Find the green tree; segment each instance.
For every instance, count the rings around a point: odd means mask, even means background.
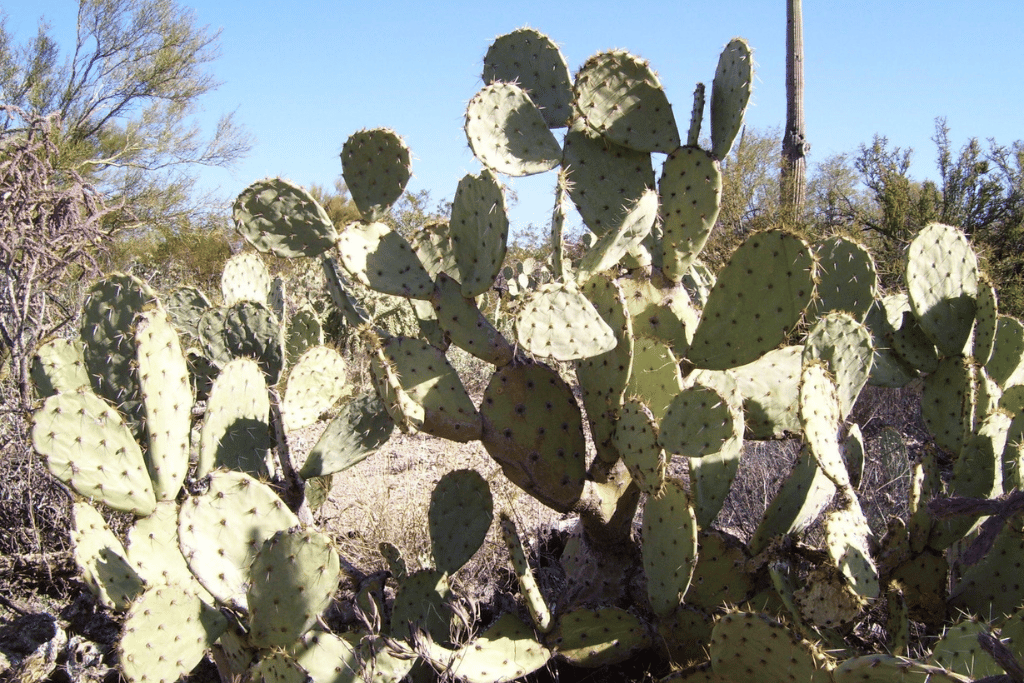
[[[194,13],[171,0],[79,0],[76,40],[65,55],[42,20],[36,35],[19,46],[8,30],[6,18],[0,13],[0,99],[35,118],[55,116],[60,123],[55,167],[71,169],[90,181],[116,210],[105,218],[111,228],[133,228],[192,219],[210,210],[210,198],[197,198],[192,190],[197,166],[228,166],[248,152],[251,142],[229,114],[221,118],[212,134],[207,137],[193,119],[198,99],[218,86],[208,67],[218,55],[218,33],[197,24]],[[0,116],[0,131],[5,135],[22,134],[29,123],[9,110]]]

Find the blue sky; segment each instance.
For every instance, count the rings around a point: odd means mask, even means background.
[[[754,48],[758,75],[746,123],[759,129],[783,124],[785,117],[785,2],[758,0],[557,3],[526,1],[502,4],[480,1],[351,2],[195,0],[181,3],[194,9],[198,23],[221,30],[221,56],[211,68],[223,85],[202,101],[202,120],[211,123],[230,110],[257,140],[251,155],[234,170],[204,172],[202,183],[220,188],[227,201],[256,179],[279,174],[299,183],[330,186],[340,174],[339,152],[347,135],[362,128],[388,126],[401,134],[414,153],[411,190],[428,189],[436,200],[452,197],[460,176],[480,169],[466,143],[461,124],[465,105],[480,87],[481,59],[493,37],[522,26],[537,28],[559,43],[573,72],[594,52],[622,47],[649,60],[660,76],[681,127],[686,130],[695,82],[710,84],[721,48],[733,36],[744,36]],[[1024,138],[1024,94],[1019,69],[1024,23],[1024,3],[1019,0],[979,0],[973,3],[926,0],[831,2],[808,0],[804,4],[806,119],[812,164],[834,153],[851,152],[879,132],[897,146],[915,148],[915,177],[935,177],[933,134],[935,116],[946,116],[955,148],[972,136],[1007,143]],[[77,3],[66,0],[4,1],[9,29],[22,39],[33,34],[40,14],[47,16],[59,40],[71,39]],[[514,226],[548,221],[554,174],[510,181],[520,200],[512,215]]]

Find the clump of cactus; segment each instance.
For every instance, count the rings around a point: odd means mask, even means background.
[[[288,447],[288,434],[318,418],[344,395],[344,363],[308,319],[286,318],[280,292],[252,254],[229,262],[220,309],[192,291],[161,299],[136,280],[116,274],[96,283],[83,312],[81,342],[54,342],[38,351],[40,388],[48,396],[34,419],[33,439],[52,472],[84,498],[75,508],[76,559],[101,601],[127,614],[118,653],[129,680],[176,680],[212,648],[224,670],[256,680],[399,680],[436,671],[480,683],[515,680],[556,661],[597,668],[653,655],[677,681],[977,679],[1020,661],[1024,590],[1015,577],[1024,547],[1021,512],[1004,495],[1019,487],[1024,429],[1024,326],[998,313],[997,298],[963,232],[947,225],[925,225],[907,250],[906,291],[880,297],[871,256],[863,246],[840,236],[813,243],[783,228],[751,234],[715,277],[699,260],[721,207],[721,165],[740,129],[753,82],[752,51],[738,38],[722,51],[710,93],[710,148],[701,147],[706,88],[698,86],[685,136],[652,67],[627,51],[600,52],[572,78],[557,46],[540,32],[522,29],[496,39],[485,57],[484,86],[467,107],[465,135],[484,169],[461,179],[448,224],[432,225],[411,243],[381,222],[410,179],[410,152],[396,132],[379,128],[353,133],[342,149],[342,172],[362,218],[338,231],[307,191],[277,178],[253,183],[235,201],[237,229],[259,252],[321,261],[333,303],[370,348],[375,394],[351,399],[303,462]],[[467,641],[452,638],[451,577],[481,546],[495,511],[488,484],[473,470],[450,471],[434,488],[428,525],[434,567],[410,573],[395,548],[383,547],[391,576],[365,584],[355,599],[366,630],[332,634],[319,620],[343,576],[359,574],[310,523],[304,488],[309,480],[337,473],[373,452],[395,427],[455,441],[480,441],[510,481],[541,503],[576,520],[560,558],[567,584],[557,596],[542,591],[507,510],[499,521],[524,603]],[[857,493],[865,449],[849,413],[864,386],[897,387],[922,382],[922,412],[937,449],[914,464],[909,516],[878,539],[869,528]],[[715,527],[743,455],[745,440],[800,438],[801,454],[749,541]],[[549,281],[538,282],[505,266],[509,227],[500,177],[552,172],[554,193]],[[348,282],[413,302],[423,336],[393,336],[368,314]],[[514,339],[507,339],[477,304],[501,279],[516,286]],[[478,405],[445,355],[453,344],[495,368]],[[850,631],[876,607],[888,613],[888,653],[864,652]],[[562,234],[570,201],[593,236],[581,259],[566,258]],[[125,548],[85,498],[137,516]],[[941,636],[927,654],[909,651],[911,621]],[[196,385],[208,393],[198,447],[189,439]],[[801,533],[820,520],[824,547],[808,547]],[[581,398],[554,367],[555,361],[573,364]],[[688,480],[666,476],[672,459],[686,459]],[[952,461],[951,478],[942,480],[935,452]],[[394,584],[394,599],[385,601],[381,580]],[[793,345],[793,331],[804,321],[808,331]],[[657,177],[652,152],[666,155]]]

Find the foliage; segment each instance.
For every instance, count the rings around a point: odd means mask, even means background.
[[[838,683],[874,673],[888,681],[909,672],[959,681],[980,671],[975,660],[956,656],[959,639],[994,633],[1012,641],[1024,592],[1000,578],[1020,561],[1020,495],[994,500],[1020,482],[1020,386],[1024,378],[1024,327],[1000,311],[964,232],[932,222],[909,240],[901,293],[882,298],[871,253],[842,236],[813,241],[777,226],[745,234],[716,275],[700,259],[722,205],[721,165],[739,133],[753,78],[750,47],[736,38],[721,53],[712,96],[710,150],[697,145],[704,112],[700,89],[685,146],[651,65],[620,49],[593,56],[570,87],[568,69],[552,40],[531,29],[498,37],[485,59],[485,85],[468,107],[466,134],[485,170],[461,179],[447,220],[403,234],[422,206],[414,201],[394,229],[385,222],[409,179],[408,150],[394,131],[362,130],[344,143],[343,166],[359,216],[339,231],[310,193],[282,179],[259,180],[240,194],[233,208],[238,230],[257,251],[320,263],[332,304],[365,346],[373,381],[348,399],[310,451],[301,453],[293,436],[351,393],[343,357],[324,345],[316,318],[291,316],[284,286],[252,251],[238,254],[224,266],[221,307],[193,289],[161,295],[130,275],[112,274],[94,284],[84,306],[80,339],[39,349],[39,392],[47,397],[33,418],[33,443],[53,475],[87,499],[136,516],[125,546],[90,503],[75,503],[75,557],[98,600],[125,614],[119,664],[128,680],[175,680],[215,647],[223,677],[333,679],[338,670],[399,680],[416,670],[483,683],[517,680],[551,663],[599,669],[643,658],[664,681],[747,680],[754,661],[769,677]],[[433,488],[427,527],[431,554],[415,572],[394,547],[380,547],[389,572],[367,575],[311,525],[324,483],[373,453],[396,428],[455,442],[477,442],[521,492],[567,518],[568,533],[551,582],[539,580],[515,524],[511,502],[498,512],[522,603],[506,606],[490,625],[475,622],[454,589],[453,578],[484,543],[496,512],[490,481],[471,469],[445,472]],[[930,445],[914,463],[907,517],[873,529],[862,505],[865,438],[850,416],[865,385],[896,389],[917,382]],[[523,175],[558,169],[557,208],[570,196],[592,234],[576,260],[566,254],[556,209],[546,282],[509,262],[507,204],[496,173]],[[720,515],[734,486],[745,443],[791,438],[800,450],[750,538],[722,529]],[[510,340],[480,304],[504,278],[519,289]],[[457,346],[492,372],[477,402],[448,353]],[[667,152],[656,190],[638,182],[624,207],[620,182],[648,169],[653,152]],[[415,312],[417,331],[394,330],[382,302],[399,302]],[[195,394],[206,396],[194,471],[189,471]],[[896,477],[909,458],[900,437],[889,435],[888,461]],[[578,113],[560,144],[549,129],[570,123],[553,112],[561,101]],[[362,623],[329,624],[324,610],[339,602]],[[911,637],[911,623],[922,623],[930,637],[946,626],[945,643]],[[968,549],[975,521],[992,514]],[[174,644],[172,653],[151,647],[155,637]],[[985,623],[963,620],[961,612],[988,615]],[[350,580],[353,594],[337,597],[339,582]],[[953,471],[940,472],[940,452]]]
[[[53,160],[58,169],[71,169],[90,180],[102,196],[119,209],[105,217],[108,224],[119,229],[179,223],[209,209],[192,191],[196,165],[228,166],[246,153],[251,143],[229,115],[223,116],[208,139],[191,119],[200,98],[218,85],[207,68],[217,55],[218,34],[196,24],[194,13],[172,0],[80,0],[75,42],[65,56],[43,22],[36,36],[19,46],[0,17],[0,87],[4,101],[34,116],[54,116],[61,121],[60,136],[54,140],[60,155]],[[0,120],[0,128],[11,133],[19,123],[9,116]]]

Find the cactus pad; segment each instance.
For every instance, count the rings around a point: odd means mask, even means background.
[[[216,610],[203,602],[194,592],[181,585],[157,585],[147,589],[131,607],[125,619],[122,637],[117,646],[122,672],[131,683],[172,683],[190,672],[202,659],[208,649],[228,627],[227,619]]]
[[[338,585],[340,566],[338,554],[329,537],[319,532],[308,530],[287,530],[278,532],[264,542],[255,556],[249,570],[250,582],[247,593],[247,602],[249,609],[250,641],[255,646],[263,648],[285,647],[291,644],[314,625],[318,616],[328,605]]]
[[[241,301],[253,301],[264,304],[268,303],[272,280],[269,270],[259,255],[253,252],[241,252],[230,257],[225,263],[221,278],[221,289],[224,306],[229,308]]]
[[[459,182],[453,202],[449,227],[464,297],[473,298],[489,290],[500,272],[506,255],[509,226],[503,189],[491,172],[485,170],[478,175],[466,175]]]
[[[72,505],[73,527],[71,536],[74,547],[74,559],[82,573],[82,578],[101,604],[110,609],[121,611],[126,610],[132,602],[145,588],[144,580],[129,559],[126,551],[98,511],[87,503],[77,502]]]
[[[572,85],[568,66],[564,57],[552,39],[536,30],[524,27],[498,37],[491,44],[484,58],[483,81],[488,84],[497,82],[518,83],[529,95],[539,108],[549,128],[566,127],[572,115]]]
[[[574,283],[547,283],[534,291],[522,309],[516,321],[517,336],[520,344],[536,356],[563,361],[593,357],[615,349],[617,340],[613,331]]]
[[[559,620],[557,628],[549,639],[554,653],[575,666],[587,668],[598,668],[612,665],[625,661],[651,644],[651,638],[644,624],[634,615],[622,609],[614,607],[606,607],[598,609],[580,609],[563,614]]]
[[[338,250],[342,264],[350,275],[365,286],[382,293],[425,300],[429,299],[434,288],[433,281],[424,269],[417,256],[405,238],[382,223],[367,223],[355,222],[346,227],[338,238]]]
[[[680,145],[680,138],[673,113],[657,76],[648,63],[624,51],[617,50],[600,53],[588,59],[576,76],[574,87],[577,106],[590,127],[616,143],[637,151],[670,153]]]
[[[215,468],[222,467],[247,472],[257,477],[267,476],[268,472],[266,457],[272,445],[269,426],[270,400],[264,376],[255,361],[240,357],[228,363],[215,381],[208,400],[206,416],[200,436],[199,476],[203,476]]]
[[[142,516],[149,514],[155,509],[156,499],[141,449],[117,412],[91,391],[51,395],[33,417],[32,437],[34,449],[45,458],[48,469],[53,475],[73,488],[81,495],[98,499],[110,507]]]
[[[752,235],[735,250],[727,264],[719,274],[697,326],[687,357],[696,367],[715,370],[726,369],[750,363],[781,344],[792,327],[797,323],[813,292],[813,258],[807,244],[800,238],[782,231],[775,230]]]
[[[831,680],[830,672],[831,664],[825,654],[809,642],[800,639],[780,623],[762,615],[742,612],[730,612],[719,618],[714,627],[710,644],[710,656],[714,672],[733,681],[749,680],[798,681],[810,683],[825,683]]]
[[[432,553],[436,567],[441,571],[453,574],[470,560],[483,543],[491,524],[493,516],[493,502],[489,485],[476,470],[463,469],[449,472],[440,479],[432,491],[428,516]]]
[[[356,132],[348,138],[342,148],[341,159],[345,183],[364,221],[370,223],[380,220],[401,196],[411,176],[410,151],[404,142],[394,131],[379,128]]]
[[[386,340],[370,362],[380,395],[396,423],[404,429],[413,429],[456,441],[467,442],[479,438],[481,427],[480,418],[459,377],[447,360],[443,352],[421,340],[408,337],[393,337]]]
[[[977,257],[967,238],[959,229],[939,223],[931,223],[919,232],[908,247],[905,277],[910,304],[926,336],[947,356],[957,355],[963,352],[976,317],[979,276]]]
[[[209,487],[202,495],[193,497],[183,503],[179,518],[178,532],[180,548],[192,572],[203,586],[220,602],[244,609],[246,588],[249,580],[249,567],[264,542],[278,532],[297,525],[299,520],[283,503],[270,487],[241,472],[217,471],[209,476]]]
[[[524,89],[513,83],[493,83],[484,87],[469,103],[466,114],[465,131],[474,154],[487,167],[497,172],[513,176],[525,176],[547,171],[556,167],[561,159],[561,149],[538,108]]]
[[[712,86],[711,109],[711,126],[712,152],[717,159],[721,160],[727,157],[742,126],[744,115],[753,87],[753,61],[751,49],[743,38],[734,38],[725,47],[721,53]]]
[[[719,163],[711,154],[697,147],[679,147],[666,158],[659,183],[659,191],[661,198],[661,215],[663,219],[662,255],[662,269],[666,276],[673,281],[680,281],[705,245],[717,220],[721,204],[722,175]]]
[[[281,408],[287,430],[295,430],[311,425],[319,419],[320,414],[332,407],[344,394],[346,389],[346,365],[341,355],[332,348],[324,346],[315,346],[303,353],[289,373],[286,392]]]
[[[644,508],[642,524],[642,559],[647,581],[647,591],[654,613],[665,616],[675,610],[682,600],[690,585],[697,558],[697,529],[696,520],[686,492],[680,481],[670,480],[665,481],[665,486],[660,496],[649,497]]]
[[[236,198],[233,207],[233,216],[237,230],[246,240],[261,252],[287,258],[320,256],[331,247],[336,239],[335,227],[326,212],[305,189],[289,181],[278,178],[270,178],[253,183]]]
[[[553,369],[538,363],[527,363],[520,365],[508,365],[495,372],[486,388],[480,409],[484,425],[482,441],[490,456],[498,462],[509,479],[546,505],[558,511],[566,512],[580,499],[583,489],[585,470],[585,442],[580,411],[570,388]]]

